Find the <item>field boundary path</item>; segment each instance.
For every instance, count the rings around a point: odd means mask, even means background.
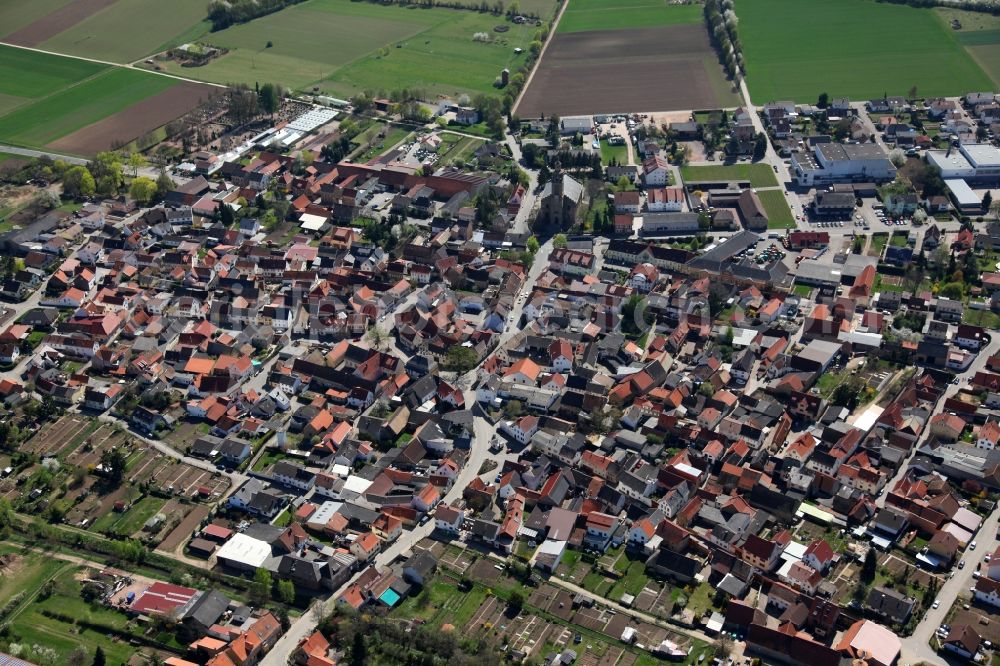
[[[10,47],[49,55],[85,61],[107,66],[125,69],[130,69],[189,83],[201,84],[222,89],[228,89],[226,85],[208,82],[181,76],[161,71],[136,67],[131,63],[121,63],[91,58],[82,56],[65,54],[60,52],[25,46],[5,41],[0,40],[0,44]]]
[[[36,150],[7,145],[0,144],[0,152],[32,158],[45,157],[49,157],[55,160],[61,160],[73,165],[86,165],[89,161],[83,158],[56,153],[50,151]]]
[[[557,31],[558,25],[566,9],[571,0],[564,0],[560,5],[558,13],[553,19],[549,32],[540,52],[523,84],[521,89],[516,99],[511,107],[512,110],[516,110],[519,106],[525,93],[529,88],[533,78],[545,54]]]

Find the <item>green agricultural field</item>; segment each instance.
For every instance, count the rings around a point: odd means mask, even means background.
[[[72,0],[32,0],[28,2],[21,0],[0,0],[0,38],[3,38],[40,19],[52,12],[70,3]]]
[[[26,98],[0,93],[0,116],[11,111],[19,106],[20,106],[28,101]]]
[[[785,98],[800,102],[814,102],[820,93],[862,99],[891,94],[904,95],[915,85],[920,96],[959,95],[971,90],[986,90],[994,87],[993,82],[932,10],[865,0],[748,0],[739,7],[739,29],[747,65],[747,85],[756,104]]]
[[[795,227],[795,220],[782,191],[775,188],[775,190],[761,190],[756,192],[769,218],[768,229],[782,229]]]
[[[967,50],[976,61],[1000,87],[1000,43],[989,44],[970,46],[966,46]]]
[[[527,25],[516,25],[496,16],[465,10],[388,6],[348,0],[311,0],[264,17],[205,36],[203,42],[228,49],[228,53],[199,68],[182,68],[172,62],[166,65],[169,72],[217,83],[278,82],[297,90],[315,85],[336,96],[347,96],[363,90],[390,90],[408,87],[421,87],[431,94],[492,92],[494,81],[504,67],[517,68],[527,56],[513,53],[515,47],[527,50],[537,28]],[[486,33],[492,40],[488,43],[473,41],[475,33]],[[501,24],[510,29],[497,33],[493,28]]]
[[[105,66],[90,62],[41,53],[4,45],[0,45],[0,95],[24,98],[37,98],[88,78],[103,70]],[[4,105],[0,97],[0,110]]]
[[[124,63],[132,62],[170,46],[196,39],[208,32],[211,24],[206,20],[207,4],[204,0],[119,0],[107,7],[42,43],[39,48],[56,52]]]
[[[966,46],[990,45],[1000,43],[1000,29],[989,30],[971,31],[957,33],[956,36],[959,42]]]
[[[764,187],[777,186],[778,182],[772,168],[765,164],[737,164],[731,165],[686,166],[681,168],[681,176],[685,181],[748,180],[752,187]]]
[[[81,83],[45,97],[29,105],[23,106],[0,118],[0,140],[18,145],[41,146],[122,110],[146,98],[168,89],[177,84],[176,80],[131,69],[115,68],[101,73]]]
[[[947,31],[955,36],[957,40],[995,83],[1000,87],[1000,17],[982,12],[973,12],[954,9],[936,8],[935,11]],[[957,19],[961,25],[961,29],[955,32],[951,26],[952,19]]]
[[[560,21],[558,28],[558,33],[655,27],[678,24],[697,23],[703,21],[703,10],[701,4],[681,5],[668,5],[662,0],[571,0]]]

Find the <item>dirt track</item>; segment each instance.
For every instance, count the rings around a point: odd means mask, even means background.
[[[218,88],[187,82],[182,82],[165,91],[141,101],[123,110],[50,143],[47,147],[54,151],[80,155],[92,155],[111,148],[117,143],[126,143],[177,118],[198,106],[203,101],[220,92]]]
[[[721,73],[709,72],[707,67],[718,67],[705,27],[699,24],[628,30],[595,31],[555,35],[516,111],[522,117],[528,118],[554,114],[563,115],[659,111],[716,107],[719,103],[709,76],[722,77]]]
[[[23,46],[34,47],[70,28],[100,10],[115,3],[118,0],[74,0],[74,1],[50,13],[9,35],[4,41]]]

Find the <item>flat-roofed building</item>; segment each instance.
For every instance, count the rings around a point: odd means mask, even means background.
[[[946,150],[932,150],[927,152],[928,163],[939,168],[943,179],[965,179],[977,181],[1000,179],[1000,149],[987,143],[970,143],[961,145],[957,147],[950,147]]]
[[[812,212],[814,216],[825,219],[850,219],[854,212],[856,200],[853,193],[841,192],[818,192],[812,204]]]
[[[877,144],[868,143],[858,144],[827,143],[816,143],[811,152],[801,151],[792,154],[791,163],[793,177],[798,184],[809,186],[842,182],[881,182],[893,180],[896,175],[896,169],[889,160],[886,151]]]
[[[982,198],[976,194],[964,179],[953,178],[945,179],[945,184],[948,189],[957,209],[961,213],[971,214],[980,212],[982,208]]]

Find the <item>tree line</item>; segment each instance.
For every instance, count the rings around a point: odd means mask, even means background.
[[[894,4],[906,5],[919,8],[943,7],[984,13],[988,13],[994,15],[1000,15],[1000,5],[993,3],[986,3],[975,0],[877,0],[877,2],[883,2]]]
[[[741,42],[737,30],[738,20],[733,9],[733,0],[706,0],[704,11],[710,34],[715,45],[719,52],[720,59],[724,66],[727,74],[734,82],[738,82],[742,72],[745,68]]]
[[[490,2],[483,0],[479,2],[456,0],[366,0],[370,3],[384,5],[415,6],[425,8],[443,8],[474,11],[496,15],[507,15],[512,17],[518,15],[537,20],[540,16],[535,12],[521,12],[519,0],[515,0],[505,7],[504,2],[497,0]]]
[[[212,23],[212,31],[218,31],[236,24],[244,23],[262,16],[279,11],[286,7],[304,1],[302,0],[212,0],[208,6],[208,18]]]

